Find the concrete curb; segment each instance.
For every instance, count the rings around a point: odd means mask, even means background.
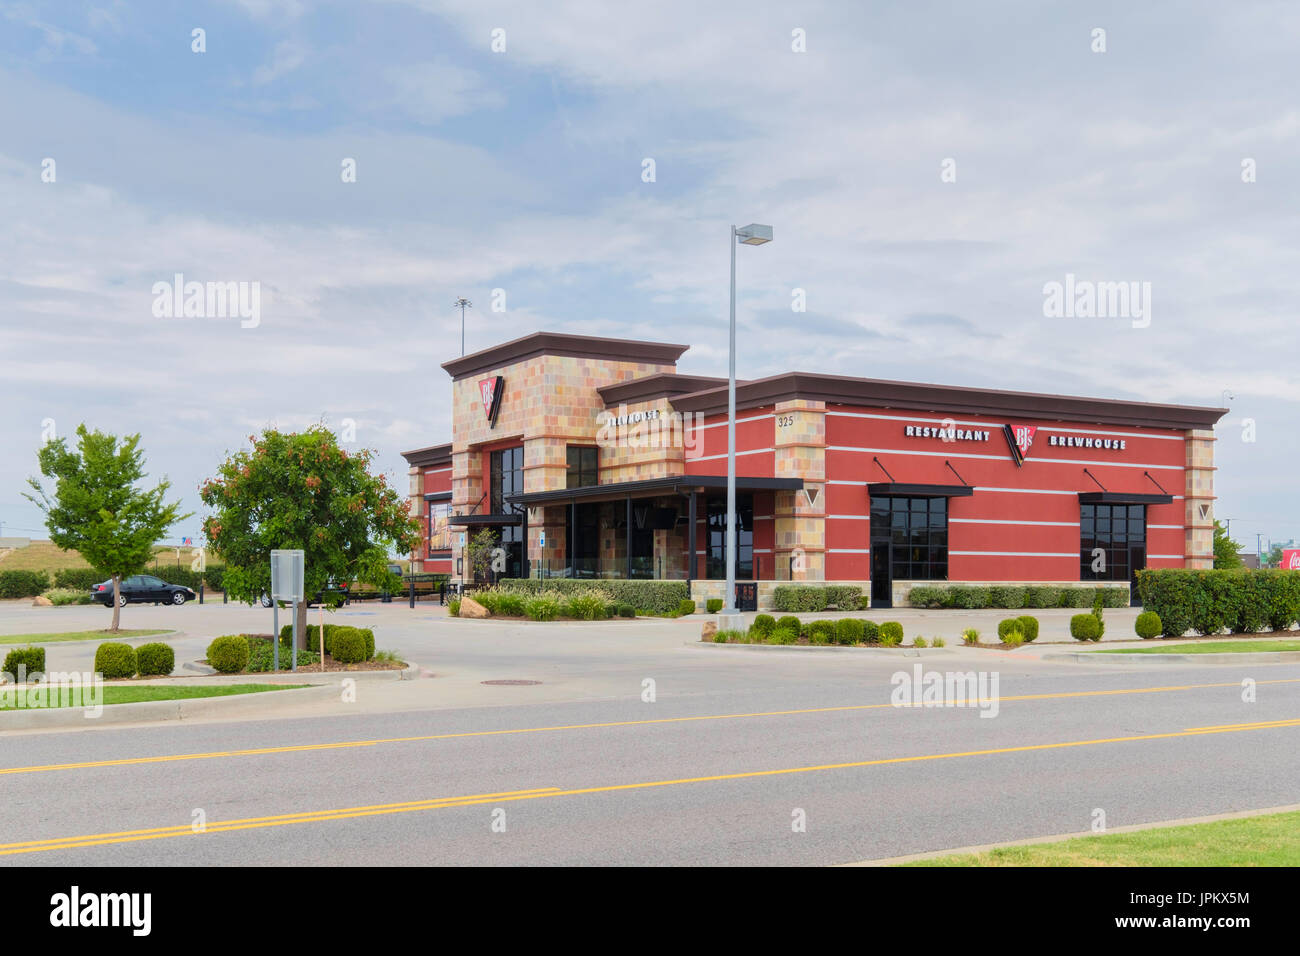
[[[1099,653],[1094,651],[1069,654],[1042,654],[1042,660],[1064,660],[1080,663],[1125,666],[1131,666],[1145,663],[1168,664],[1197,664],[1210,665],[1223,664],[1300,662],[1300,651],[1282,652],[1233,652],[1198,654],[1151,653],[1145,654],[1129,654]]]
[[[979,854],[1002,848],[1057,843],[1072,840],[1138,832],[1160,828],[1170,828],[1299,811],[1300,803],[1261,809],[1229,812],[1205,816],[1160,821],[1112,828],[1108,828],[1103,832],[1086,831],[1028,838],[1000,843],[973,846],[842,864],[837,866],[864,867],[894,866],[907,863],[951,856]]]
[[[709,641],[696,640],[685,642],[688,647],[725,649],[731,650],[776,651],[820,652],[861,653],[884,656],[916,657],[947,654],[952,652],[952,648],[910,648],[858,647],[830,645],[783,645],[761,644],[720,644]]]
[[[104,706],[101,715],[95,718],[87,717],[82,708],[23,709],[0,712],[0,732],[16,730],[91,729],[109,724],[157,722],[219,716],[257,715],[266,709],[255,699],[269,695],[279,697],[280,691],[231,696],[168,701],[151,701]],[[294,690],[297,694],[314,698],[333,697],[338,691],[338,687],[330,683]]]
[[[421,666],[409,663],[401,670],[387,669],[348,671],[322,671],[307,669],[295,671],[241,673],[228,675],[220,674],[207,665],[195,661],[183,663],[182,669],[194,671],[197,675],[216,678],[214,682],[247,683],[251,680],[261,683],[296,683],[308,678],[320,683],[322,679],[332,681],[346,677],[381,680],[387,678],[397,681],[418,679]]]

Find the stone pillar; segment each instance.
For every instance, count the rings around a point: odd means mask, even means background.
[[[1212,429],[1193,429],[1186,432],[1185,539],[1185,567],[1192,569],[1213,569],[1214,476],[1215,468],[1213,462],[1215,435]]]
[[[774,544],[775,576],[778,580],[813,581],[825,580],[825,403],[796,400],[777,403],[775,407],[775,476],[804,479],[804,491],[778,491],[774,496],[775,535]]]
[[[410,555],[410,570],[412,574],[421,573],[423,563],[421,559],[426,550],[429,531],[427,524],[427,511],[424,506],[423,495],[423,467],[410,466],[408,470],[409,482],[409,516],[419,519],[421,524],[423,540]]]
[[[452,454],[452,514],[468,514],[480,505],[480,500],[486,490],[483,473],[483,453],[472,450],[463,450]],[[463,533],[467,543],[472,533],[465,527],[452,524],[450,530],[452,537],[452,579],[464,582],[472,580],[473,574],[468,562],[467,549],[459,544]],[[484,501],[478,511],[482,513],[489,509],[488,502]],[[461,575],[456,575],[456,562],[461,559]]]

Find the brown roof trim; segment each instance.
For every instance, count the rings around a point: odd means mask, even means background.
[[[1162,404],[929,384],[910,383],[801,372],[793,372],[737,384],[737,406],[749,408],[797,399],[868,407],[918,410],[937,414],[1011,416],[1033,419],[1174,429],[1211,428],[1229,410],[1224,408]],[[674,410],[707,414],[725,413],[727,404],[726,386],[673,397]]]
[[[608,406],[652,400],[710,389],[727,384],[727,379],[714,376],[689,375],[674,373],[657,373],[651,375],[599,387],[597,391]]]
[[[408,451],[401,453],[409,465],[415,467],[426,467],[451,463],[452,447],[451,443],[439,445]]]
[[[690,346],[685,345],[637,340],[609,338],[550,332],[538,332],[443,363],[442,367],[456,380],[543,354],[597,358],[673,365]]]

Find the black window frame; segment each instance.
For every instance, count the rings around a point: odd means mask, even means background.
[[[706,501],[705,513],[706,523],[705,580],[726,580],[725,544],[726,540],[726,497],[708,497]],[[736,580],[754,580],[753,530],[753,493],[736,492]]]
[[[1080,581],[1120,583],[1133,581],[1136,570],[1146,567],[1147,549],[1147,505],[1133,503],[1080,503]],[[1098,547],[1102,548],[1105,558],[1105,571],[1101,575],[1092,570],[1093,552]]]
[[[566,445],[566,463],[568,469],[566,475],[566,488],[574,488],[594,486],[599,483],[599,446],[573,445]]]
[[[908,580],[917,581],[948,580],[949,556],[949,505],[947,497],[872,496],[870,513],[871,549],[888,548],[890,557],[890,576],[893,581]]]

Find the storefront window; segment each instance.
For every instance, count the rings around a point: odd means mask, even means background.
[[[726,502],[725,498],[708,498],[707,506],[708,550],[706,560],[706,576],[710,579],[726,579]],[[736,498],[737,510],[735,526],[736,530],[736,579],[741,580],[753,579],[753,516],[752,495],[737,493]]]
[[[1080,580],[1131,581],[1137,570],[1145,567],[1146,549],[1145,542],[1146,506],[1138,504],[1081,504],[1080,509]]]
[[[517,506],[505,500],[510,496],[522,494],[524,490],[523,480],[524,450],[522,445],[491,452],[490,469],[491,513],[496,514],[514,513]]]
[[[887,551],[891,580],[946,580],[948,574],[947,499],[943,497],[925,498],[891,497],[880,496],[871,498],[871,546],[874,556],[884,561],[882,551]]]
[[[588,487],[598,484],[598,448],[569,445],[567,449],[567,466],[566,487],[571,488]]]

